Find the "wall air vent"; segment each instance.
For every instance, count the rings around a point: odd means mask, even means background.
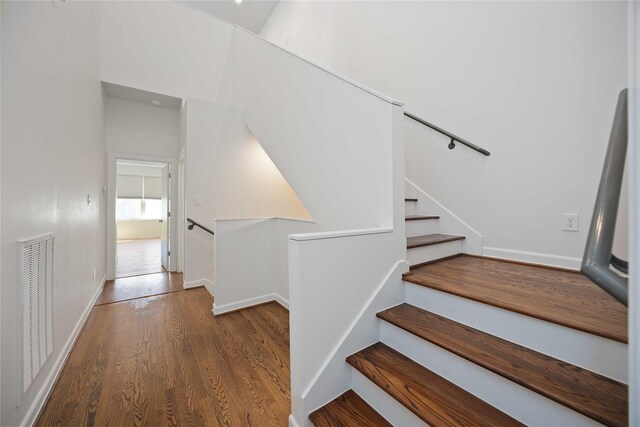
[[[23,377],[23,393],[26,391],[46,361],[53,351],[53,314],[54,236],[52,232],[41,236],[19,241],[20,275],[20,285],[22,289],[22,331],[23,343],[22,347]]]

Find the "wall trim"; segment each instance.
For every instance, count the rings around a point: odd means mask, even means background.
[[[482,255],[484,256],[509,260],[513,260],[533,264],[552,267],[559,267],[579,271],[582,260],[579,258],[532,252],[501,248],[489,247],[482,247]]]
[[[230,221],[228,222],[237,221],[248,221],[277,220],[290,221],[295,222],[316,223],[315,219],[309,218],[311,219],[300,218],[286,217],[273,216],[269,217],[255,217],[233,218],[214,218],[214,221]]]
[[[207,279],[197,279],[199,280],[185,281],[183,284],[183,288],[186,289],[190,289],[204,286],[206,287],[211,286],[209,287],[213,288],[214,283],[211,281]]]
[[[100,295],[106,282],[106,273],[102,279],[100,284],[97,288],[92,296],[62,349],[45,381],[26,414],[20,425],[32,426],[35,423],[47,400],[79,336],[94,307],[95,303]]]
[[[274,301],[281,305],[288,310],[289,305],[288,301],[276,293],[270,293],[264,295],[250,298],[222,305],[223,306],[216,305],[215,300],[213,306],[212,311],[215,317],[216,316],[240,310]]]
[[[280,295],[276,293],[275,296],[275,301],[288,311],[289,309],[289,301]]]
[[[289,427],[299,427],[299,426],[295,420],[292,414],[290,414],[288,418]]]

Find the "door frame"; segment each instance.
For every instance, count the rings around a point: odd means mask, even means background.
[[[178,159],[158,156],[118,153],[108,153],[107,180],[107,280],[114,280],[115,276],[117,233],[115,213],[116,205],[116,193],[117,161],[122,160],[157,162],[170,164],[172,173],[176,170],[177,160]],[[168,226],[169,238],[170,240],[169,247],[181,250],[178,246],[176,233],[178,221],[177,216],[172,213]],[[169,200],[179,200],[180,196],[179,192],[180,186],[178,185],[179,177],[172,176],[169,192]],[[173,253],[169,260],[170,271],[174,271],[176,267],[176,259],[181,255]],[[175,202],[171,202],[172,210],[175,210]]]
[[[178,182],[177,185],[178,190],[177,205],[177,220],[178,224],[185,224],[185,177],[186,157],[185,148],[181,149],[177,159],[178,166],[177,177]],[[177,238],[176,255],[177,253],[175,267],[176,271],[181,273],[184,271],[185,243],[185,226],[175,228],[175,233]]]

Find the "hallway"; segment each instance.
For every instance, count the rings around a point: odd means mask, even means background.
[[[60,425],[140,425],[205,426],[228,425],[286,426],[290,410],[290,388],[288,312],[275,302],[213,318],[211,312],[212,298],[204,287],[144,298],[95,306],[36,424],[41,426]]]
[[[95,304],[96,306],[111,303],[125,301],[138,298],[147,297],[184,290],[183,285],[183,273],[165,272],[160,273],[121,278],[106,282],[101,294]]]

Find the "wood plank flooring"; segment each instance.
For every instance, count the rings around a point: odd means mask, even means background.
[[[621,342],[627,343],[627,308],[579,273],[476,257],[462,255],[454,258],[412,269],[410,274],[403,277],[406,281],[502,308]]]
[[[160,273],[116,279],[105,283],[103,290],[95,305],[99,305],[156,295],[183,290],[183,273],[166,273]]]
[[[161,248],[160,239],[143,239],[139,240],[121,240],[117,242],[117,253],[118,261],[116,264],[116,273],[115,277],[120,278],[147,274],[164,272],[161,262]]]
[[[287,426],[290,408],[289,336],[288,312],[275,302],[214,318],[211,313],[212,299],[204,287],[146,298],[95,306],[36,424],[40,426],[244,426]]]

